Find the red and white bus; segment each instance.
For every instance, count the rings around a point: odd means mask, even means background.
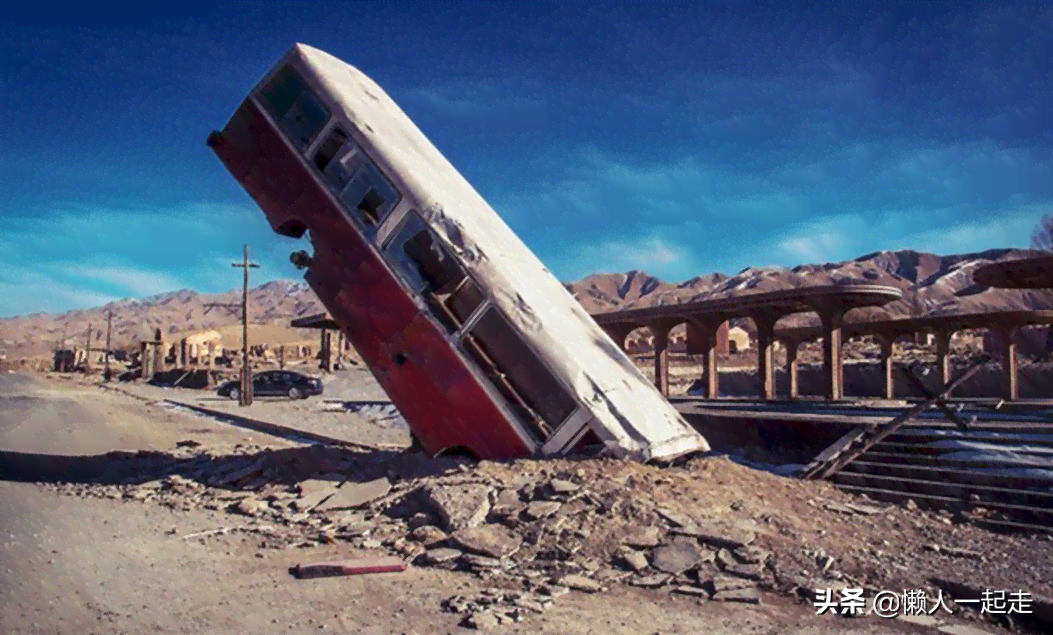
[[[322,51],[298,43],[256,85],[221,132],[212,132],[207,143],[262,209],[276,234],[296,238],[309,237],[314,255],[293,254],[293,262],[306,270],[305,278],[408,423],[419,444],[430,453],[466,451],[481,459],[559,455],[585,444],[603,444],[615,455],[643,460],[664,459],[709,449],[706,441],[678,413],[560,283],[381,88],[356,68]]]

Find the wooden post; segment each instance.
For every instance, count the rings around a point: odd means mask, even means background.
[[[107,322],[106,341],[105,345],[106,349],[105,354],[105,365],[104,378],[106,382],[110,381],[112,372],[110,363],[111,349],[112,316],[112,310],[107,313]]]
[[[90,368],[91,337],[93,332],[92,325],[89,323],[87,331],[86,342],[85,356],[84,363],[84,368],[85,372],[89,372]]]
[[[278,354],[279,368],[284,370],[285,366],[285,347],[286,346],[282,345],[279,347]]]
[[[241,388],[239,396],[239,406],[251,405],[253,398],[252,389],[253,385],[251,369],[249,362],[248,341],[248,304],[249,270],[253,268],[259,268],[259,264],[251,263],[249,259],[249,250],[247,244],[243,246],[243,260],[239,263],[233,263],[232,267],[243,268],[243,290],[241,306],[242,330],[242,357]]]

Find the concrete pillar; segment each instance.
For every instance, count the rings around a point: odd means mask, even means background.
[[[655,385],[663,396],[669,396],[668,359],[669,329],[661,325],[648,325],[654,336],[654,361]]]
[[[155,344],[154,359],[155,362],[154,367],[154,374],[160,374],[164,372],[165,368],[165,358],[167,351],[162,340],[162,342]]]
[[[693,321],[689,321],[687,325],[687,350],[689,354],[703,356],[704,390],[704,396],[708,399],[715,399],[719,397],[719,370],[717,349],[718,345],[718,336],[721,326],[727,324],[705,324]]]
[[[181,338],[179,345],[179,361],[180,367],[185,368],[188,363],[188,344],[186,338]]]
[[[760,385],[760,397],[765,400],[775,400],[774,349],[775,340],[774,335],[774,321],[768,317],[753,317],[757,330],[758,373]]]
[[[894,369],[893,346],[896,336],[893,334],[875,336],[881,347],[880,365],[882,373],[884,398],[890,400],[894,398]]]
[[[950,341],[953,336],[953,332],[947,331],[936,331],[934,334],[937,358],[936,363],[941,388],[950,383],[951,379],[950,350]],[[948,393],[947,397],[951,397]]]
[[[1004,398],[1009,401],[1014,401],[1019,399],[1017,359],[1017,347],[1015,339],[1019,327],[996,326],[991,328],[992,333],[998,338],[1001,350],[1004,381]]]
[[[332,373],[332,334],[327,330],[323,328],[321,342],[322,349],[321,353],[322,359],[322,370],[327,373]]]
[[[843,398],[843,379],[841,326],[844,315],[844,310],[827,308],[819,312],[823,330],[823,368],[826,397],[831,400],[839,400]]]
[[[789,388],[789,399],[795,399],[799,397],[798,370],[799,372],[798,350],[800,342],[793,340],[783,340],[787,353],[787,369]]]
[[[336,356],[336,362],[338,366],[342,367],[343,363],[344,353],[344,335],[342,331],[338,331],[337,337]]]

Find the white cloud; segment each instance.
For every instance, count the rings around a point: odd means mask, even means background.
[[[676,278],[683,277],[694,270],[695,262],[690,253],[682,247],[656,235],[650,235],[635,241],[621,240],[610,240],[578,247],[565,256],[552,259],[567,279],[577,279],[586,275],[599,272],[624,272],[630,270],[641,270],[653,275]]]

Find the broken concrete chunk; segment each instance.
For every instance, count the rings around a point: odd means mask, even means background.
[[[411,531],[423,526],[435,524],[437,519],[430,514],[421,512],[417,512],[410,517],[407,522],[407,526]]]
[[[592,593],[600,592],[604,590],[603,586],[598,582],[584,576],[574,574],[570,574],[559,579],[559,584],[565,587],[583,592]]]
[[[490,611],[483,611],[470,615],[465,619],[464,624],[466,627],[478,630],[488,630],[496,627],[500,625],[499,619]]]
[[[672,574],[679,574],[687,571],[697,566],[701,561],[701,549],[697,544],[685,541],[679,541],[655,549],[651,556],[651,565],[657,570]]]
[[[734,550],[733,554],[738,561],[744,564],[756,564],[763,565],[767,563],[771,556],[771,552],[759,548],[751,545],[742,547]]]
[[[669,522],[676,527],[686,527],[694,525],[694,521],[685,515],[673,510],[659,508],[655,510],[658,515]]]
[[[562,504],[554,501],[534,501],[529,504],[523,512],[525,517],[530,520],[538,520],[553,515],[561,508]]]
[[[754,586],[751,581],[742,578],[724,575],[716,575],[708,581],[708,585],[712,587],[715,593],[736,589],[751,588]]]
[[[725,602],[735,602],[753,604],[761,604],[760,591],[755,588],[741,588],[717,592],[713,596],[711,600]]]
[[[479,527],[469,527],[455,532],[451,537],[452,542],[466,551],[480,555],[496,558],[505,558],[517,552],[522,544],[522,538],[500,525],[486,525]]]
[[[626,537],[623,542],[627,546],[638,548],[650,548],[659,545],[661,540],[661,536],[659,528],[654,526],[638,529]]]
[[[489,493],[489,488],[478,484],[463,484],[461,485],[430,485],[425,490],[425,494],[431,506],[443,521],[448,531],[456,531],[467,528],[476,527],[484,522],[490,510]]]
[[[507,488],[500,491],[495,498],[494,505],[507,507],[519,505],[521,501],[519,493],[516,489]]]
[[[549,488],[555,495],[567,495],[578,491],[579,487],[577,484],[569,481],[558,479],[552,479],[549,483]]]
[[[233,505],[232,510],[237,513],[248,516],[254,516],[261,515],[269,509],[268,505],[262,501],[252,498],[246,498],[239,501]]]
[[[500,559],[486,556],[482,556],[475,554],[465,554],[460,558],[465,564],[474,569],[481,570],[501,569],[505,567],[505,563]]]
[[[666,574],[658,574],[634,579],[629,581],[629,584],[643,588],[657,588],[665,585],[671,580],[673,576]]]
[[[431,525],[424,525],[413,530],[410,534],[410,538],[415,541],[427,545],[431,545],[445,540],[448,536],[440,529]]]
[[[381,478],[373,481],[362,483],[347,482],[342,486],[327,500],[315,507],[313,511],[325,511],[337,509],[352,509],[364,506],[388,494],[391,489],[391,482],[386,478]]]
[[[670,587],[670,592],[688,595],[701,596],[709,596],[709,593],[703,589],[696,586],[684,585],[674,585]]]
[[[724,571],[732,575],[749,580],[759,581],[763,576],[763,567],[757,564],[742,564],[736,563],[731,566],[725,567]]]
[[[674,529],[672,533],[691,536],[717,548],[724,548],[732,550],[748,545],[755,539],[756,533],[747,528],[746,524],[719,520],[700,520],[696,525]]]
[[[648,568],[650,563],[647,558],[643,553],[630,549],[622,549],[619,554],[621,559],[626,566],[630,569],[637,572],[642,571]]]

